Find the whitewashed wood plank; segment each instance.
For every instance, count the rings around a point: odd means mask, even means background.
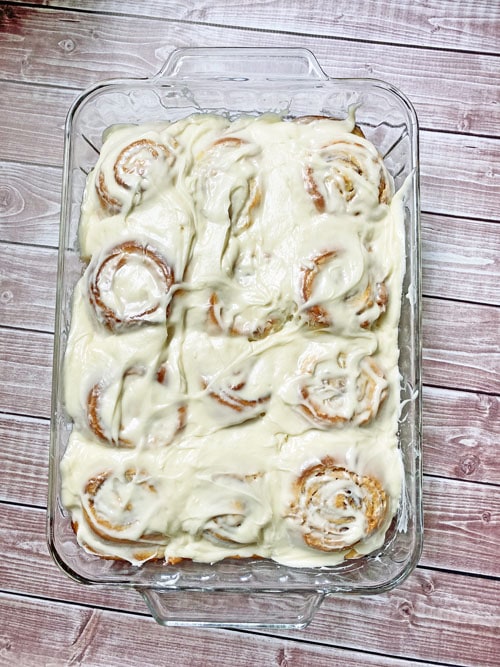
[[[423,291],[425,295],[496,305],[500,303],[499,289],[500,281],[500,231],[497,225],[467,218],[452,218],[423,213],[422,218],[422,249]]]
[[[421,163],[422,209],[427,212],[484,219],[499,220],[498,197],[499,176],[495,166],[500,160],[500,140],[422,131],[421,136]],[[55,166],[62,165],[63,143],[63,130],[66,113],[77,93],[73,91],[12,83],[5,83],[0,101],[0,113],[3,119],[1,159]],[[40,115],[41,107],[45,112]]]
[[[0,413],[0,459],[2,463],[0,470],[0,500],[15,503],[19,503],[41,507],[45,507],[47,502],[47,492],[50,425],[48,421],[34,418],[9,415]]]
[[[41,417],[48,417],[50,413],[53,335],[39,332],[26,332],[21,330],[5,329],[0,328],[0,411],[9,413]]]
[[[356,600],[346,597],[333,598],[325,603],[308,631],[304,634],[308,641],[324,641],[324,637],[332,636],[342,638],[343,645],[353,647],[362,646],[364,650],[372,650],[382,654],[405,656],[413,655],[420,660],[434,660],[448,665],[478,667],[495,667],[498,663],[500,612],[498,601],[499,585],[498,581],[455,575],[428,570],[417,569],[403,585],[386,594]],[[298,634],[286,633],[286,637]]]
[[[0,162],[0,239],[25,244],[57,246],[59,222],[62,169],[50,167],[40,167],[12,162]]]
[[[436,386],[470,390],[495,394],[500,393],[500,342],[498,334],[500,330],[500,309],[491,307],[432,299],[424,299],[423,312],[423,377],[424,383]]]
[[[475,393],[424,387],[423,396],[423,414],[424,472],[443,477],[500,484],[500,467],[498,453],[498,433],[500,433],[500,402],[498,397]]]
[[[377,78],[388,81],[403,90],[415,105],[422,128],[500,136],[500,108],[498,102],[498,89],[500,85],[500,69],[496,58],[486,55],[403,47],[395,48],[392,43],[373,44],[346,42],[342,39],[321,39],[277,33],[261,33],[218,26],[196,25],[111,15],[29,9],[16,9],[20,16],[15,20],[7,21],[0,36],[0,77],[11,80],[77,87],[86,87],[104,78],[151,75],[159,69],[174,46],[297,46],[311,48],[329,76]]]
[[[37,86],[3,83],[0,99],[0,114],[2,118],[2,138],[0,158],[4,160],[18,161],[60,167],[63,161],[64,126],[67,113],[73,101],[78,95],[78,91]]]
[[[411,44],[441,48],[498,52],[498,35],[500,20],[498,5],[495,0],[476,0],[472,2],[451,2],[447,0],[428,0],[424,3],[395,3],[391,0],[379,0],[375,3],[368,0],[353,3],[348,0],[337,0],[334,4],[327,0],[307,0],[300,2],[293,0],[262,0],[257,3],[248,3],[242,13],[239,0],[192,0],[178,1],[148,0],[138,3],[133,0],[107,0],[105,5],[99,0],[85,0],[85,10],[105,11],[204,23],[215,23],[226,26],[242,26],[270,31],[288,31],[316,35],[389,42],[393,44]],[[82,8],[81,0],[36,0],[35,4],[78,9]]]
[[[0,323],[4,326],[8,326],[33,329],[44,331],[54,331],[55,296],[57,283],[57,251],[47,248],[6,244],[0,243]]]
[[[86,667],[110,667],[119,663],[121,667],[152,667],[175,664],[179,667],[207,667],[211,665],[222,667],[233,667],[235,663],[257,667],[275,665],[282,667],[343,667],[354,664],[358,667],[411,667],[412,662],[383,655],[367,654],[360,651],[304,643],[299,635],[296,641],[224,630],[209,630],[173,628],[163,629],[148,618],[113,612],[0,594],[0,598],[6,621],[2,631],[3,652],[12,663],[28,667],[36,666],[59,667],[76,664]],[[435,663],[419,660],[421,667],[438,667]]]
[[[499,220],[498,196],[500,185],[500,174],[498,167],[500,160],[500,141],[468,136],[422,132],[420,143],[422,210],[430,212],[454,215],[462,215],[471,218]]]
[[[348,648],[354,647],[379,653],[409,658],[416,656],[424,660],[436,660],[459,665],[477,666],[476,660],[481,659],[480,665],[495,665],[496,629],[500,612],[496,601],[497,581],[419,568],[398,588],[388,593],[367,597],[334,596],[325,601],[308,629],[299,633],[271,633],[297,637],[307,641],[318,641]],[[4,505],[0,520],[0,548],[4,566],[0,572],[0,584],[3,591],[34,596],[143,613],[146,609],[137,594],[131,591],[104,589],[83,586],[70,580],[58,570],[48,554],[44,540],[44,513],[39,510]],[[485,640],[480,655],[476,646],[469,645],[478,633]],[[360,639],[359,628],[368,625]],[[455,632],[459,636],[455,641],[450,641]],[[26,570],[30,569],[30,578],[26,577]]]
[[[500,577],[500,560],[498,556],[500,549],[500,468],[497,464],[497,486],[477,485],[472,483],[450,482],[449,480],[428,478],[424,480],[424,548],[420,564],[431,567]]]

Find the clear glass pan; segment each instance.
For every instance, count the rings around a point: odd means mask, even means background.
[[[203,48],[175,50],[158,74],[148,78],[105,81],[82,93],[71,109],[67,118],[60,240],[53,379],[48,525],[48,543],[55,561],[68,575],[83,583],[136,588],[143,596],[156,620],[165,625],[200,625],[242,627],[305,627],[325,596],[336,594],[373,594],[386,591],[402,582],[417,564],[422,544],[421,467],[420,235],[419,231],[418,130],[416,115],[409,101],[392,86],[379,80],[327,78],[312,53],[304,49]],[[313,568],[290,568],[265,560],[229,560],[211,565],[187,562],[174,566],[152,561],[138,567],[88,555],[77,543],[69,519],[60,502],[60,463],[72,426],[64,411],[61,371],[70,324],[72,290],[83,269],[77,246],[77,232],[86,175],[96,162],[104,130],[114,124],[178,119],[199,111],[232,114],[274,112],[296,116],[313,114],[345,117],[350,106],[355,105],[357,122],[382,154],[398,188],[407,180],[405,205],[406,265],[399,339],[402,412],[399,435],[405,471],[404,491],[398,514],[382,549],[371,555],[333,567]]]

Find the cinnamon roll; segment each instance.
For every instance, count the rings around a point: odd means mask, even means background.
[[[261,149],[251,142],[236,136],[223,136],[214,141],[209,147],[198,156],[197,170],[200,174],[200,181],[203,194],[203,208],[210,219],[221,221],[229,221],[232,234],[237,236],[252,225],[255,213],[261,202],[262,192],[259,183],[256,159]]]
[[[353,136],[335,140],[316,151],[305,166],[303,174],[305,189],[318,213],[339,213],[346,212],[358,215],[379,204],[388,204],[391,198],[390,178],[381,157],[371,143],[358,136]]]
[[[165,180],[169,170],[175,160],[174,148],[148,138],[142,138],[134,141],[122,148],[114,162],[111,170],[106,170],[101,166],[95,177],[95,188],[101,206],[108,214],[113,215],[121,212],[125,202],[130,200],[131,205],[138,205],[148,191],[159,188]]]
[[[186,406],[180,395],[179,389],[167,389],[165,368],[161,367],[154,378],[145,367],[133,367],[128,369],[113,382],[102,380],[94,384],[90,389],[87,400],[87,423],[90,430],[100,442],[113,447],[128,448],[140,446],[145,448],[167,446],[171,444],[178,433],[186,426]],[[161,389],[159,385],[164,385],[166,389]]]
[[[163,556],[169,538],[160,531],[150,531],[147,527],[152,514],[161,506],[162,500],[154,481],[145,471],[129,468],[122,472],[107,470],[89,479],[82,490],[81,499],[83,526],[78,526],[78,532],[84,541],[86,530],[90,535],[88,548],[99,553],[100,544],[105,550],[105,555],[120,559],[121,549],[125,548],[133,551],[135,560],[146,560]]]
[[[388,508],[388,497],[380,482],[372,476],[359,474],[339,465],[332,459],[327,457],[318,464],[304,470],[295,483],[294,498],[290,511],[290,517],[299,525],[304,542],[313,549],[328,552],[350,549],[371,535],[383,524]]]
[[[117,333],[130,326],[165,322],[167,318],[171,296],[170,290],[174,282],[174,273],[164,258],[150,245],[143,245],[134,241],[126,241],[112,249],[90,274],[89,291],[89,299],[98,320],[110,331]]]
[[[300,273],[300,294],[308,324],[313,327],[328,327],[337,332],[350,329],[354,334],[356,328],[368,329],[374,325],[386,310],[388,299],[388,293],[384,278],[378,281],[373,278],[375,267],[365,267],[365,259],[359,247],[356,252],[351,251],[352,258],[345,250],[336,249],[324,251],[307,260]]]
[[[298,393],[294,407],[315,425],[321,428],[328,428],[347,424],[360,425],[367,424],[376,417],[380,408],[388,393],[388,384],[383,371],[373,357],[340,352],[336,357],[331,357],[332,349],[316,346],[300,358],[297,379]]]
[[[270,511],[264,500],[262,489],[262,474],[241,475],[226,473],[221,473],[213,476],[208,480],[193,488],[183,525],[184,529],[201,536],[216,546],[232,549],[259,545],[263,529],[270,519]]]
[[[280,330],[293,312],[295,305],[284,293],[286,270],[277,254],[263,252],[250,246],[238,252],[228,265],[223,266],[227,279],[210,295],[208,309],[209,323],[221,332],[234,336],[243,336],[250,340],[259,340]]]

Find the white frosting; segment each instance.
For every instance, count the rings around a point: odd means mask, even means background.
[[[380,548],[400,500],[402,473],[398,445],[399,383],[397,338],[403,266],[403,228],[401,198],[392,196],[391,180],[374,146],[354,132],[354,119],[285,121],[273,115],[234,120],[200,114],[177,122],[120,128],[109,132],[95,169],[90,173],[80,219],[80,248],[89,265],[74,291],[72,324],[65,359],[65,405],[74,426],[62,464],[64,505],[70,510],[79,542],[90,551],[138,564],[153,557],[211,562],[230,557],[260,556],[296,566],[330,565]],[[319,484],[311,505],[307,496]],[[319,547],[317,537],[331,536]]]

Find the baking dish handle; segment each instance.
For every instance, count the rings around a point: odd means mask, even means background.
[[[191,626],[249,628],[263,627],[268,628],[289,628],[302,629],[308,625],[326,595],[317,591],[279,593],[264,591],[214,591],[183,590],[181,595],[178,590],[139,589],[152,615],[159,624],[166,626]]]
[[[164,79],[222,78],[230,80],[263,79],[271,80],[278,79],[310,80],[323,81],[328,79],[312,52],[305,48],[225,47],[221,48],[209,47],[205,48],[189,48],[177,49],[172,52],[159,72],[153,78],[154,82]]]

